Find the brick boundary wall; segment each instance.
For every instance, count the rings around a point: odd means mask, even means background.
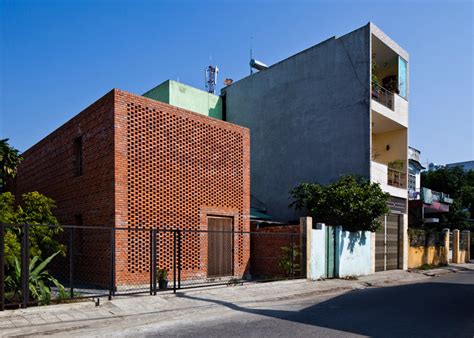
[[[279,266],[279,262],[283,256],[283,252],[282,247],[287,247],[291,245],[291,236],[286,234],[296,234],[293,236],[294,244],[301,248],[300,237],[295,235],[301,234],[301,227],[299,224],[295,225],[269,225],[257,227],[253,222],[251,225],[251,244],[250,273],[252,277],[261,278],[265,278],[284,277],[285,273]],[[262,236],[258,235],[261,232]],[[275,234],[273,237],[271,234]]]

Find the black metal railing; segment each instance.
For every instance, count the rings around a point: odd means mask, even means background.
[[[373,82],[372,85],[372,98],[383,105],[392,110],[394,110],[394,94],[385,88]]]
[[[180,289],[202,287],[212,285],[231,285],[251,281],[274,280],[305,277],[305,234],[292,232],[288,233],[195,230],[189,229],[125,228],[92,226],[22,225],[0,224],[0,310],[37,305],[43,305],[81,299],[105,297],[111,299],[116,296],[135,294],[147,294],[154,295],[162,291],[176,292]],[[56,255],[44,269],[45,276],[53,278],[57,283],[47,278],[43,281],[50,294],[50,299],[41,299],[34,288],[41,286],[35,284],[32,274],[37,272],[29,266],[36,262],[35,268],[52,253],[44,251],[41,258],[33,258],[37,254],[38,234],[44,233],[45,228],[60,228],[60,233],[55,235],[54,239],[64,250]],[[231,253],[225,257],[231,257],[231,269],[221,276],[208,276],[211,253],[207,251],[209,242],[216,238],[215,233],[226,234],[232,238],[231,247],[223,247]],[[16,256],[12,256],[11,245],[20,249]],[[6,233],[15,236],[8,236],[8,244],[5,239]],[[17,263],[12,263],[12,259],[16,259]]]

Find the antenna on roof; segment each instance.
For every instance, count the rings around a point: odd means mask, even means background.
[[[250,40],[250,60],[254,59],[253,58],[253,38],[251,35]],[[254,74],[253,73],[253,69],[251,65],[250,66],[250,75]]]
[[[209,65],[205,70],[205,86],[208,93],[216,94],[215,93],[216,89],[217,77],[219,71],[218,67],[211,65]]]
[[[259,71],[267,69],[268,67],[266,64],[253,58],[253,37],[251,37],[250,54],[250,63],[249,61],[250,69],[250,75],[254,74],[253,73],[254,68],[255,69]]]

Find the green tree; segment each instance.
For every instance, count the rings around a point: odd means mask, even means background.
[[[55,208],[55,204],[53,200],[37,192],[30,192],[22,195],[21,204],[15,207],[15,198],[10,192],[0,193],[0,222],[8,224],[27,224],[34,225],[29,228],[30,250],[32,256],[37,256],[42,259],[59,251],[63,256],[66,250],[65,246],[59,243],[55,237],[64,230],[60,227],[39,226],[40,224],[55,225],[59,225],[58,221],[51,211]],[[16,226],[8,226],[5,230],[5,255],[8,266],[13,267],[15,257],[20,257],[21,252],[20,241],[20,227]]]
[[[381,225],[380,217],[389,212],[387,204],[390,195],[382,191],[379,184],[370,182],[360,177],[350,175],[342,177],[334,183],[324,186],[317,183],[303,183],[290,191],[290,194],[294,201],[289,205],[299,210],[305,210],[318,221],[334,225],[342,225],[345,230],[350,231],[376,231]]]
[[[0,142],[0,192],[4,192],[6,183],[8,178],[15,178],[16,174],[17,167],[23,159],[18,150],[8,144],[8,139],[1,139]]]
[[[440,192],[447,193],[455,201],[450,207],[450,211],[440,218],[439,227],[465,228],[469,227],[468,219],[474,217],[474,171],[465,171],[460,167],[456,167],[448,168],[444,167],[431,171],[422,172],[421,179],[421,186]]]

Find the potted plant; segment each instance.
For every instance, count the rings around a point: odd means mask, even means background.
[[[388,167],[391,169],[393,169],[399,171],[403,171],[404,167],[404,161],[400,159],[399,160],[395,160],[388,163]]]
[[[373,55],[372,60],[371,68],[372,78],[372,96],[377,99],[378,99],[381,86],[380,80],[378,78],[376,74],[377,70],[377,66]]]
[[[165,269],[157,269],[157,275],[159,287],[159,289],[167,289],[168,284],[167,275],[167,270]]]

